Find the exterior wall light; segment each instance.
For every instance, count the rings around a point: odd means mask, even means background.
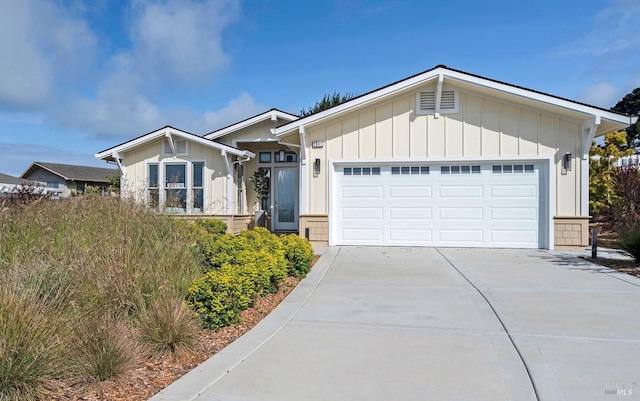
[[[320,159],[318,158],[317,157],[314,161],[314,176],[318,176],[320,173],[321,167],[320,163]]]
[[[564,170],[569,171],[571,171],[572,167],[572,154],[568,152],[564,155],[563,160],[563,166]]]

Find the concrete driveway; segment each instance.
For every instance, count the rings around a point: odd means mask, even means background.
[[[199,400],[292,400],[490,400],[591,400],[640,399],[640,280],[593,265],[568,254],[538,250],[337,247],[328,249],[305,281],[271,314],[250,332],[154,397],[154,401]]]

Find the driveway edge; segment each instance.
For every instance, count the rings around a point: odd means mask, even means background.
[[[190,401],[195,399],[223,377],[230,372],[285,327],[311,296],[327,272],[340,249],[339,247],[330,247],[325,250],[310,272],[286,298],[268,315],[253,328],[235,341],[149,399],[149,401]]]

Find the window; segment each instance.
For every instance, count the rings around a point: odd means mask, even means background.
[[[187,208],[187,193],[186,170],[186,164],[167,164],[165,167],[165,204],[166,208],[169,213],[185,213]]]
[[[50,181],[52,182],[48,182],[45,184],[49,187],[54,188],[59,188],[59,182],[57,181]]]
[[[429,174],[429,166],[401,166],[399,167],[391,167],[392,175],[420,175]]]
[[[187,140],[183,139],[178,139],[175,137],[172,138],[175,149],[175,156],[188,156]],[[165,139],[163,143],[163,156],[174,156],[169,139]]]
[[[436,91],[430,90],[432,91],[421,91],[416,94],[416,106],[417,114],[431,114],[436,112]],[[441,93],[439,113],[458,113],[458,91],[451,89],[443,89]]]
[[[193,204],[193,209],[192,209],[194,213],[199,213],[203,212],[204,196],[203,180],[204,162],[195,162],[192,164],[193,170],[192,178]]]
[[[534,173],[534,165],[529,164],[525,165],[518,164],[512,165],[493,165],[492,169],[493,173],[514,173],[518,174],[523,173]]]
[[[275,152],[275,161],[276,163],[280,163],[287,162],[285,163],[293,162],[297,162],[297,154],[294,152],[290,151],[286,151],[282,152],[279,151]],[[281,153],[283,154],[283,158],[281,161]]]
[[[157,209],[159,205],[159,191],[158,184],[159,180],[158,175],[158,164],[148,164],[147,171],[147,202],[149,206],[153,209]]]
[[[260,152],[259,155],[259,162],[262,163],[270,163],[271,161],[271,152]]]
[[[449,166],[441,166],[441,174],[446,175],[450,174],[454,175],[467,174],[480,174],[481,170],[479,165],[475,166],[461,165],[453,165]]]
[[[372,175],[379,176],[381,171],[380,167],[344,167],[343,170],[343,175],[363,175],[370,176]]]

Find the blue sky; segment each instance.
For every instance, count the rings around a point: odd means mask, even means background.
[[[34,160],[103,166],[92,154],[168,124],[201,135],[274,107],[293,113],[316,102],[324,93],[336,91],[361,94],[441,64],[483,76],[607,108],[640,84],[640,0],[445,1],[343,0],[326,1],[224,0],[0,0],[0,172],[19,176]]]

